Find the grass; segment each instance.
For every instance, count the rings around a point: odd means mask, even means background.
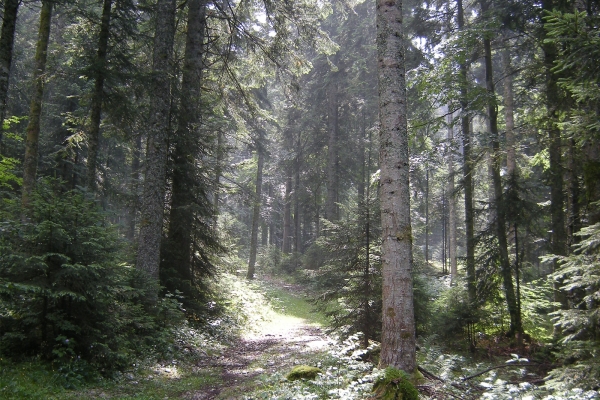
[[[304,320],[307,324],[317,326],[326,326],[328,322],[325,316],[320,313],[315,311],[315,307],[309,301],[306,294],[301,292],[294,293],[290,290],[265,282],[260,282],[258,285],[261,290],[263,290],[272,307],[280,314],[297,318]]]
[[[11,363],[3,361],[0,365],[2,370],[0,376],[0,399],[65,399],[100,398],[148,400],[171,398],[178,398],[190,391],[215,384],[219,382],[219,371],[208,369],[194,368],[190,365],[180,368],[173,366],[138,370],[134,373],[126,373],[116,380],[99,379],[86,382],[67,377],[59,371],[53,370],[48,364],[36,361],[17,363]]]

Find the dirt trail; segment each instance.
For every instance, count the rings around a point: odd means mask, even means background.
[[[221,383],[217,385],[194,392],[187,398],[197,400],[222,399],[240,399],[257,385],[253,382],[261,375],[266,374],[270,375],[276,372],[287,372],[296,364],[300,363],[298,359],[307,353],[323,351],[334,342],[319,327],[308,323],[303,319],[279,313],[276,313],[272,319],[263,323],[252,333],[245,336],[237,343],[230,347],[221,355],[201,360],[199,364],[214,368],[221,369]]]

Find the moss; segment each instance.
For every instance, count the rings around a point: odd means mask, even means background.
[[[411,377],[405,372],[392,367],[387,367],[384,372],[384,375],[375,382],[373,389],[375,393],[374,399],[387,400],[418,400],[419,396],[418,392],[411,382]]]
[[[286,376],[287,380],[292,381],[300,379],[314,379],[318,374],[322,372],[320,368],[304,365],[300,365],[293,368],[291,372]]]

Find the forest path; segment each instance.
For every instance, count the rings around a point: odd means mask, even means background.
[[[250,332],[244,335],[234,344],[225,350],[222,354],[207,358],[199,361],[198,366],[207,366],[213,369],[221,370],[221,378],[219,383],[187,394],[184,398],[197,400],[220,399],[241,399],[251,394],[254,389],[261,388],[261,376],[279,373],[286,374],[296,365],[308,363],[319,358],[319,354],[325,352],[333,342],[323,331],[319,324],[308,319],[314,319],[306,315],[306,311],[311,309],[298,286],[288,284],[270,277],[263,278],[268,285],[279,289],[286,298],[283,302],[289,304],[291,300],[296,305],[300,304],[304,311],[299,311],[293,307],[278,306],[279,297],[270,297],[271,310],[269,319],[261,322]],[[304,314],[305,318],[296,316]]]

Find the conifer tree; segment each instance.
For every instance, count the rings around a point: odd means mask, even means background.
[[[402,5],[401,0],[391,1],[377,0],[377,40],[379,85],[380,141],[380,182],[382,237],[382,257],[383,294],[382,315],[383,323],[380,365],[384,367],[391,366],[412,373],[416,367],[416,348],[412,276],[412,234],[410,220],[409,168],[407,120]]]
[[[145,168],[145,177],[142,196],[140,203],[141,213],[136,268],[146,273],[157,282],[159,278],[160,248],[163,222],[166,181],[166,170],[168,143],[170,127],[171,95],[171,75],[175,22],[175,0],[159,0],[154,9],[155,23],[154,46],[151,89],[152,93],[152,99],[149,118]]]

